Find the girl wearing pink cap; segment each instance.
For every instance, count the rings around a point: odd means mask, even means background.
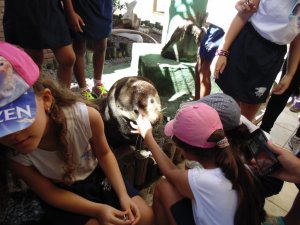
[[[162,225],[174,224],[181,225],[225,225],[260,225],[265,216],[264,208],[264,200],[261,195],[257,190],[256,184],[250,172],[243,164],[230,148],[229,144],[224,134],[222,124],[216,110],[203,103],[199,103],[191,105],[183,105],[176,114],[175,119],[167,123],[165,130],[165,134],[171,137],[186,159],[194,160],[200,163],[202,167],[198,166],[186,170],[176,167],[156,142],[153,137],[151,124],[148,119],[141,115],[137,120],[137,124],[131,124],[134,129],[132,132],[141,134],[144,139],[146,144],[152,153],[164,177],[157,183],[154,194],[153,207],[155,215],[155,225]]]

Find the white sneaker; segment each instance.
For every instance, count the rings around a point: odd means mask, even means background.
[[[290,139],[288,142],[288,144],[290,148],[294,154],[295,155],[297,155],[299,153],[300,149],[300,138],[298,137],[294,134]]]

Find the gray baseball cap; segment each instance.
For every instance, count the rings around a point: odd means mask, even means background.
[[[241,113],[240,108],[236,101],[230,96],[223,93],[216,93],[203,97],[196,101],[189,102],[183,103],[184,105],[189,104],[193,104],[201,102],[206,104],[215,109],[218,113],[220,118],[223,125],[224,130],[231,130],[240,125],[240,119]]]

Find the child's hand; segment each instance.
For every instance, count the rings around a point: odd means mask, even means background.
[[[235,6],[236,10],[240,13],[253,13],[257,11],[257,6],[254,4],[253,4],[251,0],[239,0],[236,4]]]
[[[128,219],[125,219],[127,215],[127,212],[118,210],[108,205],[101,205],[103,206],[99,206],[99,211],[96,218],[99,223],[100,224],[104,224],[125,225],[131,225],[132,223],[133,222]]]
[[[217,79],[219,78],[220,74],[222,74],[224,70],[227,63],[227,57],[225,56],[215,56],[211,65],[211,70],[213,73],[214,78]]]
[[[277,85],[275,85],[272,91],[272,93],[276,94],[277,95],[283,94],[286,91],[290,84],[292,79],[292,77],[290,76],[285,75],[280,81]]]
[[[136,121],[136,124],[135,124],[132,122],[130,122],[130,124],[134,130],[131,131],[131,133],[136,133],[140,134],[144,139],[148,131],[151,131],[152,133],[152,126],[149,120],[149,119],[144,116],[140,114]]]
[[[141,217],[140,212],[137,206],[129,196],[127,195],[126,197],[120,198],[120,203],[121,207],[125,210],[126,214],[123,219],[125,220],[123,221],[127,221],[127,220],[131,222],[130,224],[132,225],[136,225],[139,221]]]
[[[69,15],[68,19],[70,28],[76,32],[83,32],[82,26],[83,27],[85,26],[85,24],[81,17],[75,12],[73,12],[73,13]]]

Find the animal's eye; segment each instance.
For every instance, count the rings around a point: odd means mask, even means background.
[[[149,101],[152,103],[154,103],[154,100],[152,99]]]
[[[135,109],[134,112],[134,113],[138,115],[139,113],[139,111]]]

